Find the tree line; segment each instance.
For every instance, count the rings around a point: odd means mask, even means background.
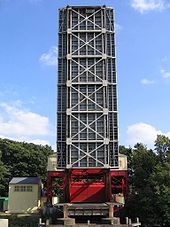
[[[44,146],[40,145],[36,145],[32,143],[20,142],[13,141],[8,139],[0,139],[0,196],[7,196],[8,194],[8,185],[10,180],[14,177],[39,176],[43,182],[45,181],[47,174],[47,159],[49,155],[53,153],[52,149],[50,146],[46,145]]]
[[[138,143],[132,148],[130,147],[120,146],[120,153],[127,155],[128,159],[129,187],[129,193],[125,208],[120,211],[119,215],[123,218],[127,216],[133,218],[139,217],[144,227],[162,226],[169,227],[170,225],[170,139],[167,137],[162,135],[158,135],[155,144],[154,149],[149,149],[144,144]],[[53,153],[52,148],[49,146],[36,145],[32,143],[18,142],[7,139],[0,139],[0,196],[8,196],[8,185],[12,177],[39,176],[44,182],[47,175],[47,159],[49,155]]]

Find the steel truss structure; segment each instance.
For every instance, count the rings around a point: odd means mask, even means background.
[[[58,104],[57,137],[57,168],[91,168],[96,167],[113,168],[118,169],[118,128],[117,95],[116,62],[115,64],[115,44],[114,21],[114,13],[112,8],[108,8],[104,6],[100,7],[80,7],[76,6],[72,7],[68,6],[59,10],[59,17],[58,72]]]

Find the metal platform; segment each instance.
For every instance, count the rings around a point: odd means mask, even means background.
[[[109,213],[109,205],[105,203],[98,203],[94,204],[90,203],[87,203],[83,204],[72,204],[68,205],[68,216],[103,216],[108,217]]]
[[[63,217],[65,218],[85,216],[96,216],[105,217],[109,217],[109,212],[111,208],[109,207],[113,207],[113,205],[109,203],[59,203],[54,205],[54,208],[57,208],[63,210]]]

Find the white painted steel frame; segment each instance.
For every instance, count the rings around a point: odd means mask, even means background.
[[[59,10],[59,45],[58,96],[58,115],[57,138],[57,155],[58,157],[57,168],[86,168],[97,167],[118,168],[118,138],[117,105],[116,77],[114,33],[114,26],[113,9],[104,7],[72,7],[70,6]]]

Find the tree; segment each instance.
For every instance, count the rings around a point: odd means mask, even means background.
[[[162,164],[167,162],[167,159],[170,154],[170,139],[167,137],[163,135],[158,135],[156,140],[155,143],[155,150],[157,153],[159,160]]]
[[[155,215],[155,221],[162,226],[170,226],[170,139],[167,137],[163,135],[158,135],[156,140],[155,143],[155,150],[157,154],[158,162],[153,171],[150,177],[150,182],[151,182],[154,195],[154,199],[153,204]]]
[[[1,192],[5,190],[5,182],[7,175],[8,177],[8,172],[6,167],[2,161],[1,160],[2,154],[0,150],[0,195],[1,197]]]
[[[154,208],[155,218],[156,223],[160,224],[162,226],[170,226],[170,162],[168,162],[163,165],[160,162],[155,168],[155,169],[150,178],[154,195],[153,208]]]
[[[0,191],[1,195],[4,195],[8,190],[8,184],[10,180],[14,177],[38,176],[44,181],[46,179],[47,173],[47,159],[49,155],[53,153],[52,149],[48,146],[36,145],[32,143],[20,142],[18,142],[6,139],[0,139],[1,160],[3,165],[2,165],[2,169],[4,165],[5,170],[4,170],[7,174],[8,172],[7,177],[3,184],[0,181],[1,185],[0,188],[5,188]]]
[[[140,217],[142,222],[145,223],[150,224],[148,223],[152,222],[151,217],[153,217],[154,213],[152,209],[153,199],[154,195],[153,194],[152,187],[150,183],[150,175],[153,171],[157,162],[156,154],[150,149],[148,151],[147,147],[142,144],[136,144],[133,151],[133,159],[132,163],[133,173],[133,180],[132,178],[133,186],[132,184],[133,189],[131,195],[132,193],[132,202],[135,199],[137,206],[136,216]]]
[[[124,150],[123,151],[123,153],[127,155],[130,159],[128,162],[129,166],[128,170],[130,174],[129,177],[129,198],[125,207],[125,211],[124,216],[128,216],[132,218],[139,217],[143,224],[148,224],[145,226],[153,226],[153,220],[154,212],[152,208],[153,196],[153,192],[152,187],[150,183],[150,175],[153,171],[157,163],[157,159],[156,154],[150,149],[146,149],[148,148],[144,145],[140,143],[139,143],[135,145],[133,149],[127,148],[126,149],[121,147],[120,151]]]
[[[129,186],[129,198],[126,207],[125,211],[124,216],[135,217],[139,217],[144,227],[151,227],[157,224],[162,227],[170,227],[170,139],[167,137],[162,135],[158,135],[155,144],[155,150],[149,149],[144,145],[140,143],[136,144],[133,149],[126,148],[124,147],[120,147],[120,151],[127,155],[130,159],[129,163],[129,179],[130,177]]]

